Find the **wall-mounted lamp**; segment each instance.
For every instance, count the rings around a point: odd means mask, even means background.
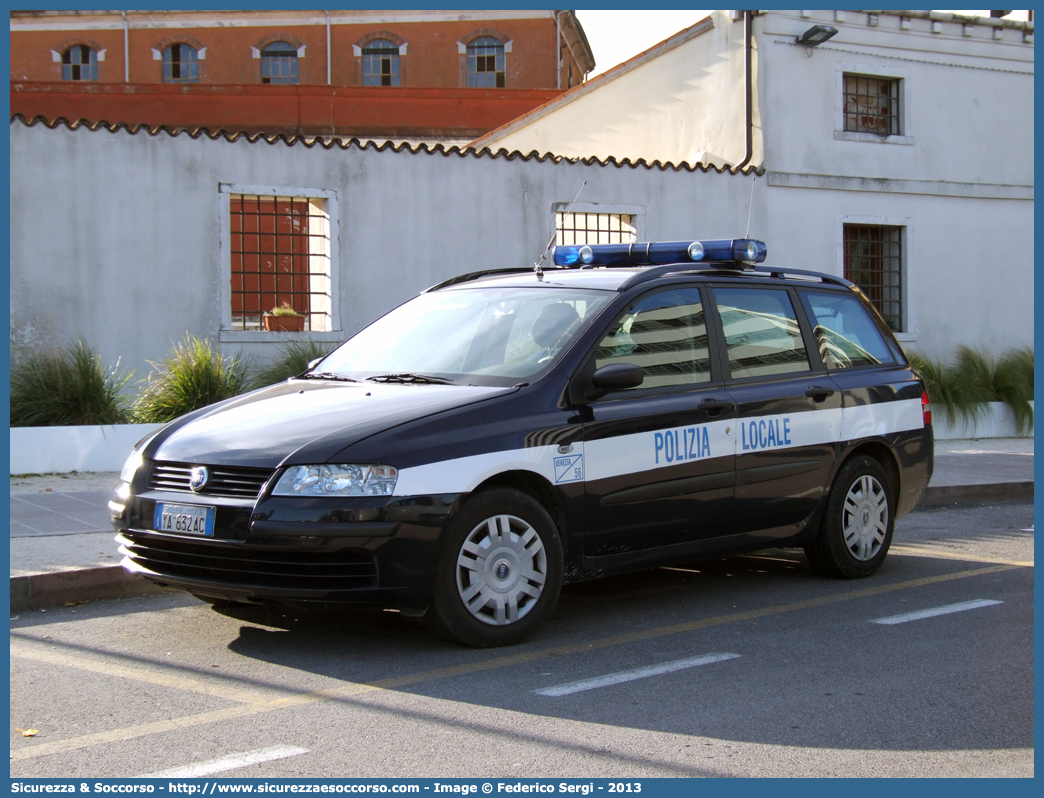
[[[813,48],[825,42],[837,34],[838,30],[834,27],[822,25],[814,25],[796,39],[796,44],[805,46],[809,48]]]

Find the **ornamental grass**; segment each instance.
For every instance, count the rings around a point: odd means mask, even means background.
[[[132,406],[132,418],[138,423],[163,423],[214,403],[239,395],[249,388],[249,361],[240,353],[224,359],[209,341],[190,334],[174,346],[166,358],[158,363],[150,362],[154,370],[139,384],[139,392]]]
[[[36,352],[23,357],[11,370],[10,423],[12,427],[120,424],[129,421],[128,407],[121,391],[132,375],[119,370],[119,360],[111,367],[104,366],[99,356],[88,346],[81,341],[67,348]]]
[[[1029,402],[1033,400],[1034,354],[1032,347],[1024,347],[1005,351],[998,359],[985,352],[961,344],[949,361],[929,359],[915,352],[909,353],[910,362],[926,382],[930,400],[934,408],[942,409],[952,424],[960,418],[973,423],[984,417],[987,402],[1003,402],[1011,408],[1015,416],[1017,428],[1020,433],[1026,432],[1033,425],[1033,409]]]
[[[267,366],[256,372],[252,382],[257,387],[262,387],[278,383],[302,373],[307,369],[309,363],[328,354],[337,344],[306,339],[289,341],[282,345],[276,358]]]

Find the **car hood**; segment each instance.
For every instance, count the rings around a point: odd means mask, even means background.
[[[517,388],[434,385],[351,383],[308,380],[293,380],[236,398],[164,428],[147,446],[145,456],[159,461],[274,468],[280,465],[325,462],[342,449],[376,433],[419,418],[513,392]]]

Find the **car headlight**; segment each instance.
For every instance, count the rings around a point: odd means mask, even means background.
[[[294,466],[289,467],[280,478],[272,491],[273,495],[290,496],[391,496],[397,480],[397,468],[384,465],[322,464]]]
[[[143,458],[141,452],[135,448],[127,459],[122,469],[120,476],[120,480],[128,483],[132,482],[134,476],[137,470],[143,463]]]

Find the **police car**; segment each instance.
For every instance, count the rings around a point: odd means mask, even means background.
[[[183,589],[211,602],[305,604],[366,602],[427,618],[436,632],[467,645],[488,646],[515,643],[549,619],[563,583],[766,547],[803,547],[813,568],[830,577],[863,578],[878,570],[889,548],[896,518],[913,509],[933,473],[933,438],[928,393],[887,327],[857,287],[840,277],[783,267],[766,268],[763,242],[744,240],[555,247],[547,268],[496,269],[459,276],[435,286],[380,318],[295,379],[186,414],[142,441],[127,462],[110,504],[125,569],[158,583]]]

